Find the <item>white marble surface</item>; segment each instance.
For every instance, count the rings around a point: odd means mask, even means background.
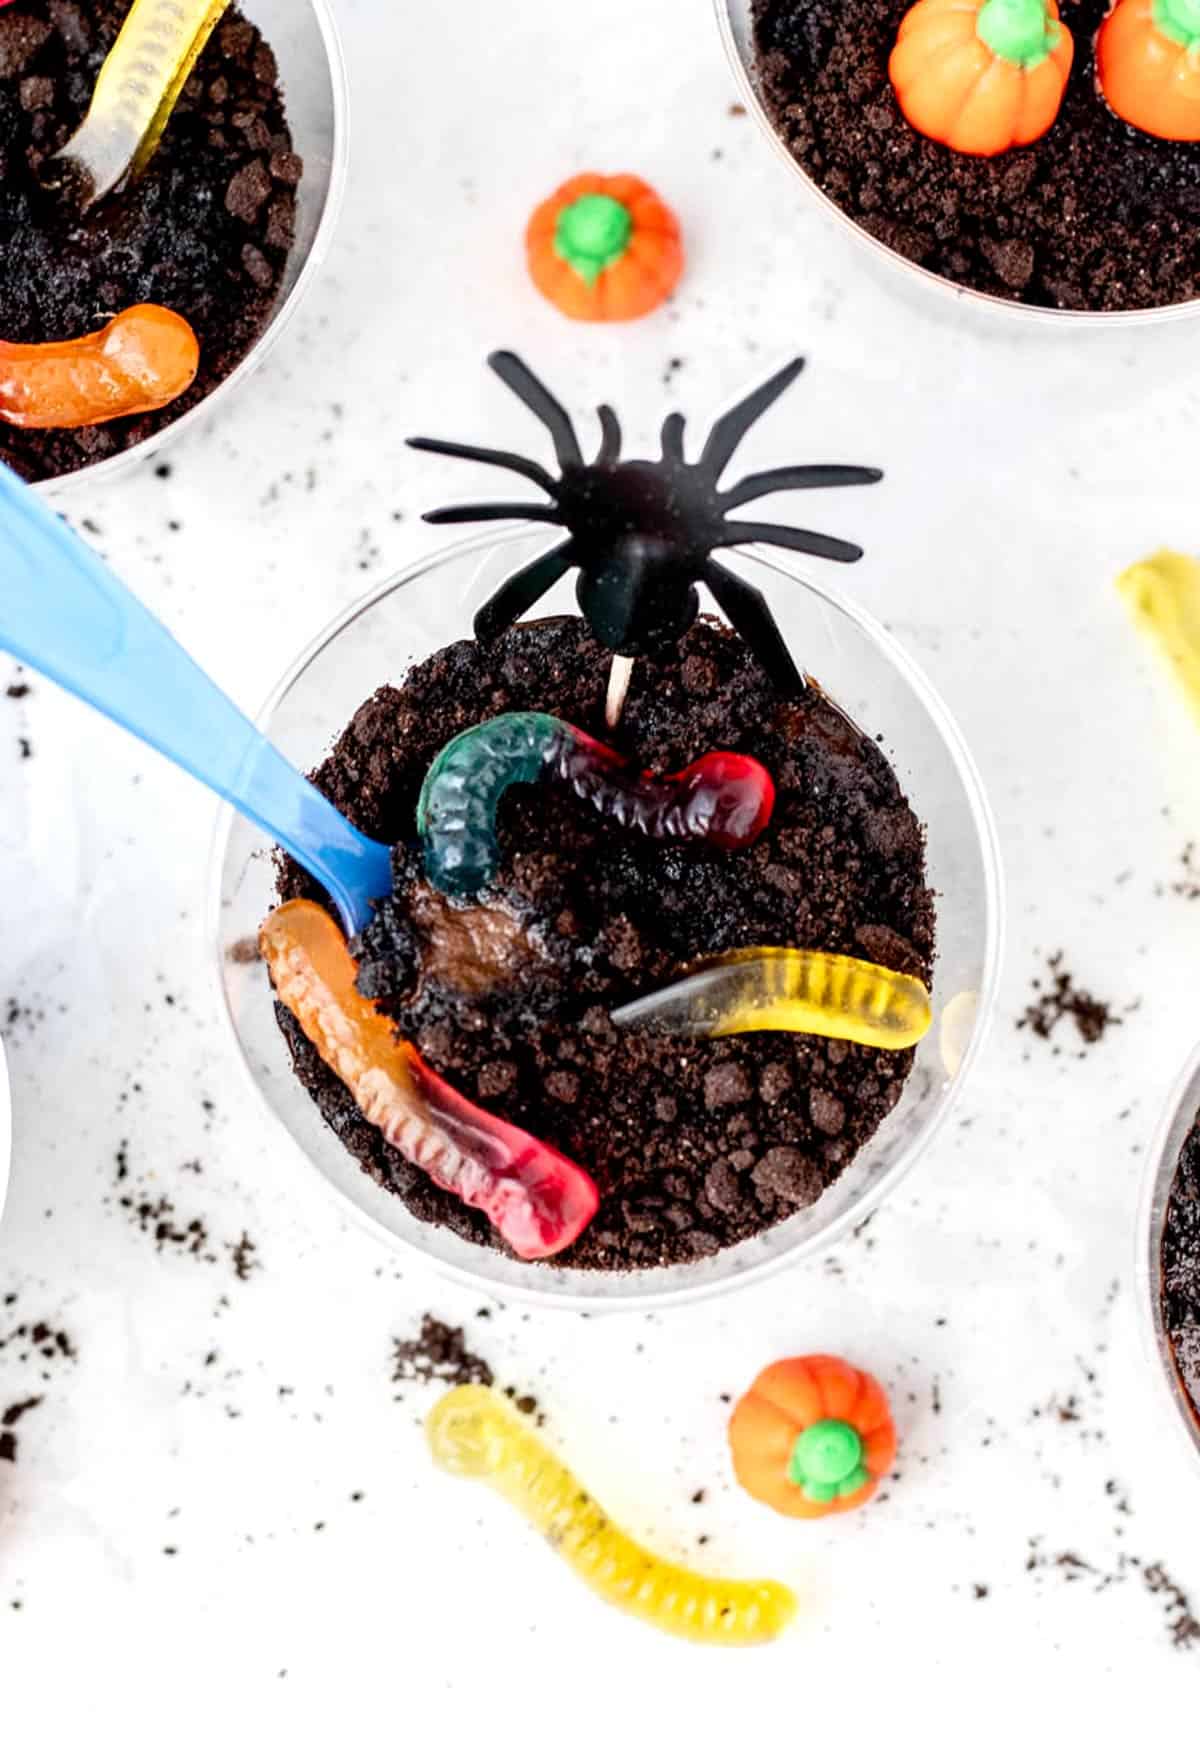
[[[997,1025],[956,1124],[859,1239],[755,1292],[664,1318],[578,1319],[494,1308],[396,1261],[339,1219],[243,1085],[218,1015],[202,921],[212,806],[196,788],[36,679],[26,701],[0,700],[1,981],[14,1094],[15,1168],[0,1253],[0,1404],[43,1394],[19,1426],[18,1463],[0,1466],[0,1733],[14,1744],[118,1743],[329,1743],[331,1730],[403,1743],[730,1743],[747,1728],[795,1743],[822,1729],[856,1746],[887,1726],[934,1747],[1010,1736],[1041,1745],[1068,1719],[1079,1743],[1193,1718],[1200,1653],[1172,1648],[1164,1605],[1123,1558],[1158,1561],[1200,1598],[1199,1475],[1158,1406],[1136,1328],[1131,1232],[1149,1132],[1193,1036],[1200,910],[1172,891],[1185,843],[1200,834],[1195,728],[1128,628],[1111,582],[1120,566],[1161,542],[1200,547],[1194,476],[1200,367],[1183,332],[1036,338],[990,328],[964,334],[876,281],[801,200],[748,121],[727,114],[732,93],[706,0],[405,7],[341,0],[357,135],[347,209],[326,275],[264,376],[212,429],[186,440],[166,481],[149,469],[63,504],[234,696],[253,708],[298,647],[362,590],[437,542],[415,513],[470,481],[400,446],[421,427],[529,441],[529,430],[481,368],[489,346],[516,344],[585,412],[604,394],[645,444],[673,398],[700,420],[769,363],[800,347],[812,364],[754,456],[846,455],[884,463],[888,482],[845,513],[870,552],[847,583],[925,665],[964,727],[995,803],[1010,880],[1010,948]],[[715,1568],[794,1579],[805,1609],[788,1642],[744,1660],[681,1648],[595,1606],[499,1502],[430,1473],[416,1423],[428,1400],[390,1384],[390,1347],[428,1309],[460,1322],[505,1379],[537,1390],[555,1438],[632,1529]],[[894,1390],[903,1444],[898,1478],[871,1512],[825,1528],[784,1524],[733,1491],[725,1470],[720,1399],[774,1355],[826,1345],[863,1359]],[[524,284],[516,245],[526,209],[565,173],[591,165],[645,171],[676,201],[690,237],[691,271],[673,312],[615,334],[567,327]],[[1117,1006],[1123,1023],[1082,1057],[1014,1030],[1046,953],[1061,948],[1078,979]],[[142,1229],[119,1198],[166,1199],[209,1235],[199,1257]],[[69,1333],[78,1355],[44,1361],[8,1333],[38,1318]],[[260,1266],[238,1281],[230,1248],[246,1232]]]

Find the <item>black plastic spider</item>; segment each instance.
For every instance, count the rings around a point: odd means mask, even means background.
[[[753,474],[723,492],[718,480],[743,437],[800,374],[805,361],[796,358],[716,422],[696,463],[688,463],[683,452],[684,417],[671,413],[662,426],[662,460],[620,460],[621,428],[611,406],[598,407],[602,439],[594,462],[586,463],[568,412],[515,354],[500,350],[489,357],[490,367],[550,431],[562,475],[557,481],[540,464],[513,453],[427,438],[408,440],[418,450],[493,464],[525,476],[549,494],[551,504],[500,503],[454,506],[426,513],[426,522],[441,524],[519,518],[566,527],[570,537],[509,577],[478,613],[473,630],[481,643],[493,641],[535,603],[572,567],[578,567],[577,599],[596,637],[618,656],[652,656],[686,632],[700,611],[697,585],[703,582],[780,691],[795,695],[805,685],[761,592],[712,558],[713,551],[757,541],[845,563],[862,558],[862,548],[834,537],[773,523],[728,520],[728,512],[745,503],[785,489],[875,484],[883,477],[879,469],[844,465],[800,465]]]

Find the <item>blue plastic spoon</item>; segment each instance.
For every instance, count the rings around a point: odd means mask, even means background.
[[[293,769],[104,563],[12,470],[0,466],[0,646],[112,719],[209,787],[282,845],[329,893],[350,936],[370,922],[370,903],[391,891],[389,848],[360,833],[315,787]]]

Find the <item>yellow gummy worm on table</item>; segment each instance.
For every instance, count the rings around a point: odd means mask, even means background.
[[[1200,565],[1195,558],[1163,548],[1146,559],[1127,568],[1117,579],[1117,588],[1126,599],[1138,626],[1158,644],[1173,666],[1197,716],[1200,716]]]
[[[846,1040],[873,1047],[900,1050],[916,1045],[932,1023],[929,993],[920,980],[853,957],[785,947],[761,947],[727,955],[689,976],[612,1012],[617,1025],[641,1025],[664,1031],[716,1037],[752,1031],[793,1031]]]
[[[525,1516],[585,1583],[604,1599],[667,1632],[709,1645],[748,1646],[775,1639],[791,1621],[797,1607],[793,1592],[774,1581],[729,1581],[703,1576],[652,1555],[611,1522],[605,1512],[506,1401],[487,1387],[468,1385],[450,1390],[434,1407],[425,1426],[434,1461],[456,1475],[486,1480]]]
[[[207,40],[230,0],[134,0],[116,41],[102,66],[85,121],[58,156],[75,164],[88,181],[87,200],[97,200],[114,188],[128,173],[142,170],[156,148],[177,100]]]

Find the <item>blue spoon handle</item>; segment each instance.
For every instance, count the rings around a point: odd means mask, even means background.
[[[140,738],[225,799],[287,849],[331,894],[351,935],[370,921],[369,902],[391,890],[388,849],[359,833],[319,791],[293,769],[93,551],[12,472],[0,466],[0,645]]]

